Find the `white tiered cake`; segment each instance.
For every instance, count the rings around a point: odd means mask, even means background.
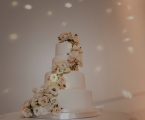
[[[38,93],[36,88],[35,87],[32,91],[34,92],[34,97],[30,100],[26,101],[21,109],[21,113],[22,117],[32,117],[32,116],[38,119],[44,119],[48,118],[55,119],[73,119],[86,118],[90,120],[91,120],[95,119],[92,117],[95,117],[99,115],[99,111],[93,106],[92,101],[92,95],[91,91],[87,90],[86,91],[85,78],[84,74],[78,71],[78,66],[83,66],[82,61],[82,53],[81,47],[77,47],[79,42],[77,37],[78,36],[71,33],[62,33],[59,38],[60,42],[56,44],[55,55],[55,56],[52,61],[52,71],[45,74],[45,79],[43,87],[42,85],[43,90],[40,90]],[[27,110],[27,114],[25,114],[25,112],[24,108],[28,108]],[[28,109],[30,109],[31,112],[29,114]]]

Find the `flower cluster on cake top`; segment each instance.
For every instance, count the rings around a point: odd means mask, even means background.
[[[67,33],[67,32],[60,34],[58,38],[59,41],[62,42],[67,41],[72,43],[72,45],[78,45],[79,43],[78,35],[76,34],[74,34],[70,32]]]
[[[61,60],[57,61],[53,64],[51,68],[51,72],[50,76],[48,76],[47,80],[43,86],[42,84],[40,91],[39,89],[39,92],[37,88],[33,88],[32,91],[34,95],[32,96],[34,97],[26,101],[25,102],[21,108],[20,111],[21,117],[28,117],[44,115],[49,114],[55,115],[59,115],[61,112],[61,106],[59,106],[59,103],[57,99],[58,94],[58,90],[67,88],[66,87],[66,80],[64,76],[62,75],[71,72],[71,70],[75,70],[78,65],[81,66],[83,66],[82,59],[82,55],[83,51],[82,51],[81,47],[78,46],[79,42],[79,40],[76,34],[68,33],[63,33],[58,37],[61,43],[65,41],[72,43],[72,48],[70,49],[70,53],[68,53],[68,60]]]

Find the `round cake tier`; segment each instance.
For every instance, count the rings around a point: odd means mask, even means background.
[[[92,101],[92,95],[91,91],[87,90],[59,90],[58,96],[57,96],[59,103],[60,106],[64,109],[72,110],[75,109],[91,109],[93,108]]]
[[[61,55],[65,55],[70,52],[71,47],[72,49],[72,44],[66,41],[62,43],[57,43],[56,45],[55,52],[55,56]]]
[[[71,71],[70,73],[62,75],[65,77],[66,81],[66,89],[85,89],[86,88],[85,83],[85,77],[83,73],[76,71]]]
[[[68,59],[68,55],[57,55],[59,56],[55,56],[52,60],[52,64],[53,64],[57,61],[62,60],[67,60]]]
[[[67,74],[63,74],[64,78],[65,76],[66,82],[66,89],[85,89],[86,88],[85,83],[85,77],[83,73],[76,71],[71,71],[71,72]],[[45,84],[47,80],[48,82],[48,78],[51,74],[51,72],[47,72],[45,75],[45,82],[44,80]]]

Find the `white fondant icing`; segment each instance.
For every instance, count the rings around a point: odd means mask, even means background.
[[[56,45],[55,52],[55,56],[61,55],[65,55],[70,52],[71,47],[72,49],[72,44],[66,41],[62,43],[57,43]]]
[[[66,89],[85,89],[86,88],[85,83],[85,77],[83,73],[76,71],[71,71],[71,72],[67,74],[63,74],[64,78],[65,76],[66,82]]]
[[[59,56],[55,56],[52,61],[52,65],[53,64],[57,61],[62,60],[67,60],[68,59],[68,55],[57,55]]]
[[[93,108],[92,101],[92,95],[91,91],[87,90],[59,90],[58,94],[58,98],[57,96],[59,103],[59,104],[62,108],[67,109],[89,109]]]
[[[67,74],[63,74],[63,75],[66,80],[66,89],[85,89],[86,88],[85,83],[85,77],[83,73],[76,71],[71,71],[71,72]],[[45,84],[48,80],[48,78],[51,74],[51,72],[47,72],[45,75],[45,79],[44,82]]]

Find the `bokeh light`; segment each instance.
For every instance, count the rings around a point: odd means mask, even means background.
[[[9,89],[6,89],[2,92],[7,93],[9,92]]]
[[[118,7],[119,6],[123,4],[120,2],[117,3]]]
[[[32,6],[28,4],[29,5],[25,5],[25,9],[29,10],[32,9]]]
[[[132,6],[128,5],[127,8],[128,10],[132,10]]]
[[[102,49],[103,51],[103,46],[101,45],[97,45],[97,50],[101,51]]]
[[[128,16],[127,19],[129,20],[133,20],[134,18],[134,16]]]
[[[62,22],[62,26],[66,26],[66,22]]]
[[[111,13],[112,11],[113,10],[109,8],[107,9],[106,10],[107,13]]]
[[[128,91],[124,90],[122,90],[122,93],[124,97],[129,99],[133,98],[132,94]]]
[[[18,4],[18,2],[17,1],[13,1],[12,4],[12,6],[17,6]]]
[[[94,69],[98,72],[100,72],[102,69],[102,67],[100,66],[98,66]]]
[[[13,34],[10,35],[10,39],[12,40],[16,40],[18,37],[18,35],[13,33]]]
[[[52,15],[52,11],[48,11],[47,13],[50,17]]]
[[[71,3],[67,3],[66,2],[65,7],[70,8],[72,7],[72,4]]]
[[[126,49],[131,53],[134,53],[134,48],[130,46]]]
[[[127,42],[131,40],[132,39],[128,38],[126,38],[122,41]]]
[[[122,31],[122,33],[127,33],[127,29],[125,27]]]

